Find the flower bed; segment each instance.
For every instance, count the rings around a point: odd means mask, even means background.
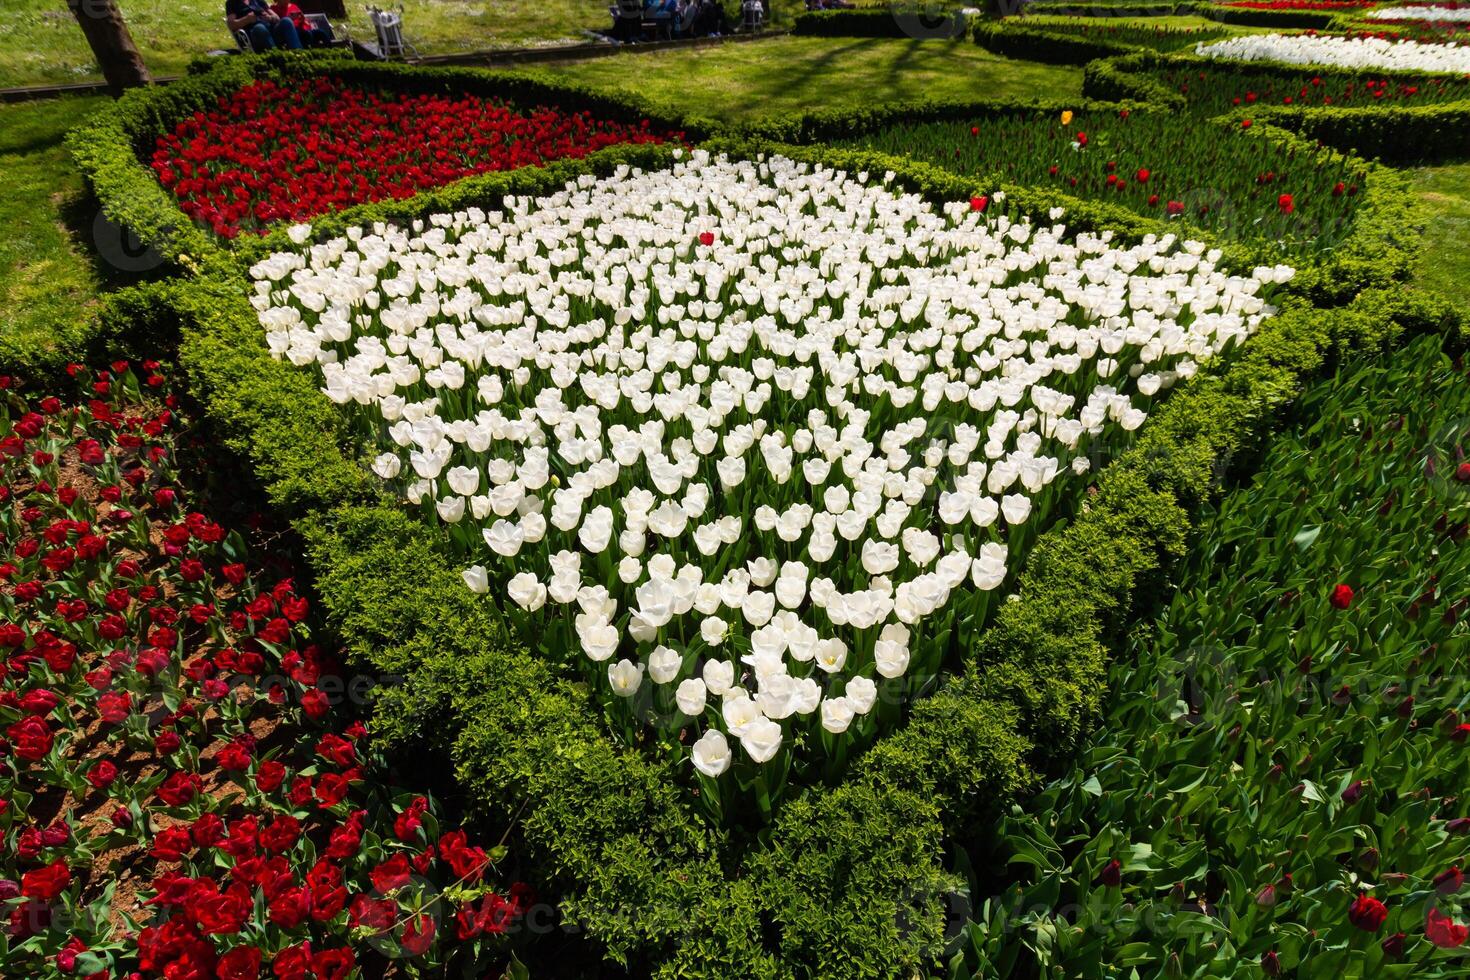
[[[985,196],[936,208],[871,182],[775,157],[757,165],[696,156],[666,172],[624,174],[500,211],[433,215],[410,235],[375,228],[267,258],[253,266],[254,299],[271,351],[297,365],[318,364],[328,398],[348,408],[377,449],[373,467],[444,533],[472,590],[492,593],[545,655],[580,648],[589,682],[622,725],[653,723],[672,751],[688,736],[694,768],[711,780],[733,768],[730,736],[740,741],[738,782],[759,778],[764,763],[782,775],[805,754],[832,773],[951,661],[958,637],[985,624],[990,595],[1065,499],[1066,475],[1126,442],[1156,396],[1250,334],[1268,312],[1259,290],[1292,274],[1280,266],[1241,280],[1216,270],[1203,245],[1162,241],[1129,248],[988,212]],[[861,254],[882,273],[839,274]],[[972,262],[977,253],[1014,272],[999,278]]]
[[[1368,75],[1300,73],[1232,71],[1221,72],[1213,67],[1192,65],[1166,68],[1152,75],[1185,97],[1190,109],[1206,114],[1249,112],[1273,106],[1332,106],[1350,108],[1396,105],[1411,106],[1470,101],[1470,78],[1463,76],[1431,77],[1412,79]]]
[[[1426,338],[1395,358],[1350,370],[1309,392],[1301,407],[1302,427],[1271,449],[1255,481],[1225,498],[1203,527],[1177,594],[1153,630],[1122,659],[1113,684],[1120,698],[1075,769],[993,832],[1002,843],[994,860],[1023,874],[1022,882],[987,906],[970,955],[978,975],[1023,974],[1036,958],[1066,976],[1177,973],[1231,976],[1407,975],[1444,978],[1465,976],[1470,895],[1464,887],[1465,841],[1469,826],[1464,615],[1470,604],[1470,374],[1440,353],[1440,338]],[[1170,938],[1204,920],[1231,923],[1229,941],[1216,946],[1172,943]],[[1065,929],[1045,934],[1053,915],[1067,915]]]
[[[17,395],[11,377],[0,378],[0,644],[0,715],[5,763],[0,772],[0,907],[6,912],[7,972],[14,976],[113,975],[256,977],[263,967],[277,976],[339,977],[392,960],[492,962],[505,951],[494,938],[514,926],[531,896],[522,884],[496,889],[489,878],[500,851],[471,844],[463,832],[441,827],[429,797],[389,787],[379,748],[342,704],[348,691],[331,655],[310,641],[310,605],[289,578],[263,574],[243,537],[191,508],[178,479],[179,409],[158,364],[119,362],[98,373],[72,367],[86,399]]]
[[[1072,111],[1041,117],[1018,114],[966,122],[899,124],[849,141],[854,145],[915,156],[972,176],[1005,173],[1027,183],[1053,187],[1080,197],[1116,201],[1141,214],[1179,220],[1233,237],[1288,242],[1292,251],[1314,252],[1339,241],[1350,231],[1357,197],[1367,180],[1362,167],[1339,155],[1302,153],[1299,147],[1256,139],[1247,121],[1224,130],[1162,112]]]
[[[272,223],[302,220],[364,202],[405,197],[475,174],[579,157],[619,143],[659,143],[682,135],[652,128],[646,119],[636,126],[599,119],[590,113],[543,108],[522,112],[494,99],[382,93],[352,86],[327,75],[306,81],[287,85],[268,79],[254,82],[219,100],[218,109],[194,114],[157,141],[150,163],[161,184],[177,198],[183,212],[227,239],[246,229],[261,232]]]
[[[1444,4],[1414,4],[1401,6],[1383,7],[1373,10],[1366,15],[1369,19],[1387,21],[1446,22],[1470,22],[1470,5],[1463,6],[1453,3]]]
[[[1386,40],[1381,38],[1267,34],[1239,36],[1197,48],[1197,54],[1211,58],[1239,61],[1270,61],[1279,63],[1455,74],[1470,74],[1470,49],[1453,45]]]
[[[962,671],[938,679],[932,696],[915,701],[911,716],[854,760],[845,779],[796,786],[757,837],[708,820],[683,786],[689,771],[652,738],[635,749],[608,733],[587,684],[569,683],[572,650],[552,661],[506,639],[496,604],[465,589],[459,559],[440,530],[391,506],[355,454],[365,434],[320,394],[310,373],[268,357],[257,314],[244,300],[239,266],[291,247],[284,230],[227,252],[201,237],[186,243],[204,257],[197,278],[147,292],[157,323],[183,326],[181,358],[223,445],[247,459],[279,511],[291,517],[307,543],[324,609],[356,662],[407,675],[407,683],[377,702],[376,729],[398,748],[452,760],[468,805],[496,820],[516,819],[525,853],[561,900],[562,912],[584,926],[611,958],[669,976],[884,977],[925,969],[944,949],[944,903],[956,881],[946,872],[945,841],[987,809],[1013,800],[1076,741],[1100,706],[1109,637],[1122,633],[1133,596],[1163,590],[1193,510],[1208,492],[1223,457],[1248,447],[1324,358],[1386,344],[1401,329],[1434,326],[1410,295],[1379,288],[1403,272],[1403,243],[1360,227],[1328,263],[1306,268],[1287,289],[1353,305],[1315,312],[1295,301],[1242,349],[1165,401],[1139,434],[1140,444],[1103,470],[1067,524],[1042,532],[1009,602],[962,648]],[[502,209],[506,195],[545,195],[572,178],[607,178],[619,162],[661,167],[669,153],[657,147],[620,147],[588,159],[479,177],[407,201],[365,206],[314,222],[307,241],[322,242],[377,220],[407,229],[437,213]],[[142,217],[156,233],[155,183],[136,184],[131,166],[115,166],[116,133],[146,134],[149,112],[194,98],[193,79],[182,87],[127,96],[115,115],[127,125],[96,125],[78,141],[108,207]],[[854,174],[894,169],[894,182],[939,207],[994,188],[934,167],[871,153],[786,146],[781,154]],[[1107,204],[1068,201],[1067,221],[1078,229],[1113,233],[1122,249],[1163,226]],[[1408,237],[1414,223],[1398,181],[1378,170],[1359,208]],[[1037,216],[1062,199],[1052,193],[1010,186],[980,205],[988,216],[1021,202]],[[721,143],[748,159],[776,150],[756,141]],[[158,240],[173,255],[186,240],[166,235]],[[402,69],[405,80],[443,76]],[[136,187],[145,208],[121,191]]]
[[[1306,67],[1210,59],[1176,54],[1165,56],[1143,53],[1090,63],[1084,81],[1084,93],[1093,98],[1138,99],[1204,114],[1223,113],[1219,122],[1252,118],[1257,128],[1263,123],[1290,130],[1315,143],[1334,147],[1360,156],[1409,165],[1470,158],[1470,90],[1463,76],[1422,72],[1385,74],[1377,70],[1320,66]],[[1247,100],[1252,92],[1258,97],[1253,104]]]

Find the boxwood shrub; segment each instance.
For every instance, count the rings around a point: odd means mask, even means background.
[[[928,40],[952,39],[964,37],[969,19],[957,9],[931,11],[916,4],[909,8],[896,4],[872,8],[841,9],[803,12],[796,17],[792,29],[792,34],[805,36],[882,38],[910,38]]]

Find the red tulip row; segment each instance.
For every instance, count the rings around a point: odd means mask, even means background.
[[[174,194],[184,212],[226,238],[283,221],[297,221],[364,202],[404,197],[475,174],[579,157],[617,143],[660,143],[683,135],[657,130],[646,119],[636,126],[546,107],[526,111],[482,97],[378,93],[352,87],[337,79],[320,77],[289,88],[271,81],[257,81],[224,99],[210,112],[197,112],[157,141],[150,163],[160,182]]]
[[[1160,80],[1186,97],[1191,105],[1206,113],[1222,113],[1238,107],[1287,105],[1359,107],[1387,103],[1414,105],[1459,101],[1470,97],[1470,78],[1436,78],[1410,83],[1366,76],[1346,81],[1342,76],[1319,76],[1306,71],[1293,78],[1265,72],[1211,71],[1170,71],[1159,72]]]
[[[371,960],[415,958],[426,964],[504,956],[498,937],[517,922],[531,898],[526,887],[491,882],[500,849],[474,845],[462,830],[445,831],[429,796],[389,789],[387,767],[363,725],[336,704],[348,688],[331,653],[310,642],[310,604],[288,577],[264,580],[242,535],[189,506],[177,483],[178,407],[158,364],[117,364],[95,373],[73,368],[88,397],[77,402],[21,396],[9,378],[0,378],[0,898],[8,976],[223,978],[343,978]]]

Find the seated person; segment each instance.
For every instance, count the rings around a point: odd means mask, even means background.
[[[278,46],[293,50],[302,49],[302,43],[294,23],[276,14],[261,0],[226,0],[226,14],[227,26],[231,32],[245,31],[253,50],[258,53]]]
[[[289,20],[295,27],[304,48],[326,47],[335,40],[330,24],[324,20],[319,20],[320,28],[314,26],[301,9],[290,0],[278,0],[270,6],[271,11],[284,20]]]
[[[644,20],[654,22],[659,37],[668,37],[671,33],[677,6],[677,0],[648,0],[645,7],[644,14]]]
[[[723,32],[725,15],[722,5],[716,0],[699,0],[699,11],[691,31],[695,36],[717,35]]]
[[[642,0],[618,0],[610,10],[613,17],[613,28],[611,36],[616,40],[624,42],[636,41],[640,35],[644,9]]]

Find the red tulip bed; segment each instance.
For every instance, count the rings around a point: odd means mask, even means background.
[[[426,966],[452,959],[469,970],[505,959],[499,935],[516,926],[531,897],[524,886],[494,881],[500,847],[478,845],[443,824],[429,797],[392,784],[371,739],[342,703],[353,690],[330,651],[311,641],[311,605],[283,569],[267,571],[245,537],[198,511],[180,485],[178,452],[188,434],[168,380],[154,362],[135,370],[124,362],[100,372],[71,368],[86,397],[35,397],[0,377],[0,801],[0,952],[10,978],[51,976],[209,978],[341,979],[362,966],[405,958]]]
[[[1200,125],[1162,113],[1120,111],[1066,113],[1064,117],[1003,117],[970,122],[944,122],[897,125],[851,141],[851,145],[924,159],[963,174],[1004,175],[1006,180],[1058,189],[1074,196],[1115,202],[1144,215],[1177,219],[1229,234],[1300,241],[1314,248],[1340,239],[1347,232],[1364,177],[1360,169],[1342,157],[1324,154],[1314,158],[1246,133],[1205,132]]]
[[[1390,104],[1410,106],[1470,100],[1470,78],[1458,77],[1434,78],[1410,82],[1366,75],[1355,80],[1336,75],[1325,77],[1306,72],[1296,75],[1189,69],[1158,72],[1155,76],[1166,85],[1186,97],[1191,109],[1210,115],[1249,109],[1253,106],[1334,106],[1350,108]]]
[[[1372,37],[1389,40],[1400,40],[1434,44],[1463,43],[1470,32],[1470,22],[1419,20],[1392,21],[1392,27],[1376,27],[1348,32],[1353,37]],[[1378,24],[1389,22],[1369,21],[1359,21],[1360,24]]]
[[[986,835],[1000,843],[975,865],[1010,869],[970,931],[968,957],[976,976],[1157,977],[1464,977],[1470,974],[1470,699],[1470,369],[1440,353],[1440,337],[1432,338],[1315,387],[1300,406],[1301,430],[1274,445],[1253,482],[1221,500],[1175,580],[1178,591],[1151,629],[1141,629],[1116,662],[1116,703],[1098,726],[1099,737],[1070,773]]]
[[[647,120],[631,125],[544,106],[527,111],[475,96],[380,94],[320,76],[289,87],[270,80],[255,81],[206,112],[198,112],[157,140],[150,162],[156,177],[176,198],[184,213],[226,239],[282,222],[297,222],[363,202],[405,198],[471,175],[581,157],[608,146],[625,143],[660,143],[682,135],[654,129]]]

